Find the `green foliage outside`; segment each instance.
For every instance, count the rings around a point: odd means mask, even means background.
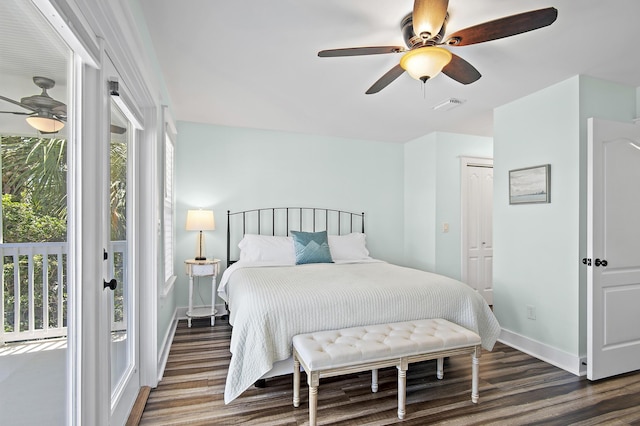
[[[45,138],[2,137],[2,193],[12,195],[12,200],[29,204],[35,215],[55,217],[66,221],[67,211],[67,144],[65,139]],[[31,236],[27,234],[18,242],[39,242],[39,240],[30,240]],[[3,242],[9,242],[5,237]]]
[[[2,176],[2,243],[24,243],[67,242],[67,144],[65,139],[3,136],[0,143]],[[48,273],[48,281],[49,327],[66,327],[66,288],[67,256],[50,255],[45,257],[36,254],[33,258],[33,290],[35,329],[42,329],[44,322],[43,295],[44,289],[43,271],[45,266]],[[28,295],[28,255],[19,255],[18,259],[20,324],[14,324],[15,315],[14,258],[7,255],[3,259],[4,332],[28,330],[29,308]],[[127,156],[126,143],[113,141],[111,145],[111,240],[124,240],[126,236],[126,173]],[[116,318],[122,317],[122,291],[115,294]],[[63,323],[59,324],[58,300],[61,296],[64,300],[62,318]],[[116,271],[116,275],[121,275],[121,271]]]
[[[3,223],[3,237],[4,243],[23,242],[55,242],[66,241],[66,220],[54,216],[44,215],[40,215],[35,212],[31,204],[15,201],[14,202],[12,194],[2,194],[2,201]]]
[[[1,141],[2,163],[2,243],[49,242],[66,242],[67,197],[66,184],[66,143],[65,139],[41,138],[3,137]],[[61,296],[66,302],[66,256],[48,255],[45,260],[42,255],[35,255],[33,259],[33,277],[34,325],[36,329],[42,328],[44,323],[43,294],[45,290],[42,276],[45,264],[48,276],[47,281],[48,322],[50,327],[65,327],[66,303],[62,304],[64,312],[58,313],[58,302]],[[13,257],[6,255],[3,259],[4,332],[28,330],[29,309],[28,266],[28,255],[19,255],[17,264],[20,287],[19,304],[21,316],[19,325],[14,324],[14,315],[16,294],[14,284],[15,266]],[[59,324],[61,315],[63,324]]]

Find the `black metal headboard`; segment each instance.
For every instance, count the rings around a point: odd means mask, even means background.
[[[364,214],[332,209],[303,207],[278,207],[247,210],[238,212],[227,211],[227,267],[236,261],[231,259],[231,241],[234,236],[238,243],[246,233],[266,235],[279,235],[288,236],[290,230],[316,232],[325,230],[332,235],[339,235],[354,232],[355,229],[365,233]]]

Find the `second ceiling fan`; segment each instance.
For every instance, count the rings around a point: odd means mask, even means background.
[[[440,72],[463,84],[471,84],[482,76],[473,65],[441,46],[462,46],[480,43],[507,37],[538,29],[552,24],[557,19],[557,9],[551,7],[522,13],[501,18],[463,29],[446,36],[448,0],[415,0],[413,11],[402,20],[401,27],[406,46],[378,46],[332,49],[318,52],[319,57],[331,57],[354,56],[395,53],[404,53],[399,63],[388,71],[367,90],[365,94],[374,94],[383,89],[406,71],[414,78],[425,82]]]
[[[67,118],[67,108],[66,104],[51,97],[46,90],[52,89],[55,85],[55,81],[50,78],[39,76],[33,76],[33,83],[43,91],[39,94],[21,98],[19,101],[0,95],[0,100],[2,100],[18,106],[29,111],[0,111],[2,113],[27,116],[26,121],[33,127],[38,130],[41,134],[45,135],[58,133],[65,125]],[[110,124],[110,133],[115,134],[123,134],[127,131],[126,127]]]

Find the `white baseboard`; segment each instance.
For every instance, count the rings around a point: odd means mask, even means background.
[[[162,379],[168,358],[170,350],[175,334],[178,322],[178,314],[177,309],[174,312],[173,318],[170,326],[165,334],[162,345],[162,349],[160,355],[158,359],[158,365],[157,372],[158,376],[157,379],[158,383]]]
[[[586,375],[586,368],[585,359],[574,355],[569,354],[556,348],[510,331],[503,328],[498,340],[507,345],[571,373],[580,376]]]

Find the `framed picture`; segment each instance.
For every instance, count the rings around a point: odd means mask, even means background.
[[[550,164],[518,169],[509,171],[509,204],[515,204],[542,203],[550,203]]]

